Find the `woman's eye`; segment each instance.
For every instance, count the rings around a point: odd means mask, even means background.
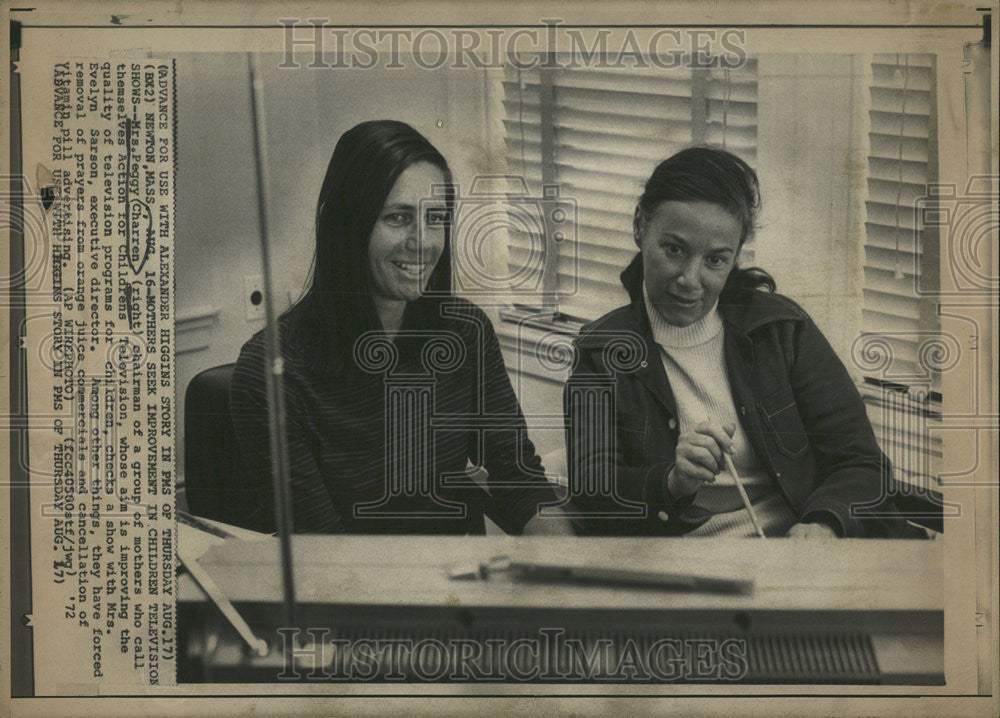
[[[674,244],[666,244],[662,245],[664,250],[666,254],[673,256],[679,256],[683,253],[683,249],[680,245]]]
[[[717,268],[724,267],[727,263],[727,258],[719,256],[715,256],[713,257],[709,257],[707,261],[710,267]]]
[[[386,215],[382,218],[385,222],[393,226],[403,226],[409,222],[409,214],[394,212]]]

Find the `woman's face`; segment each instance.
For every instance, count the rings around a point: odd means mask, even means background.
[[[420,296],[444,249],[446,231],[441,223],[427,223],[428,199],[434,196],[431,188],[445,184],[444,173],[437,167],[425,161],[410,166],[402,172],[388,195],[375,223],[368,245],[368,263],[372,288],[378,298],[391,300],[412,301]]]
[[[712,309],[734,265],[739,250],[742,231],[741,223],[725,209],[713,203],[666,201],[658,205],[650,217],[636,229],[636,242],[642,253],[645,287],[650,300],[655,307],[670,324],[683,327],[698,321]]]

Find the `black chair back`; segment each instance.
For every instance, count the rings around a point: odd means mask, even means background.
[[[185,396],[185,491],[190,514],[250,528],[248,518],[258,506],[256,494],[247,491],[238,444],[230,413],[229,391],[235,364],[226,364],[205,370],[196,375],[188,385]]]

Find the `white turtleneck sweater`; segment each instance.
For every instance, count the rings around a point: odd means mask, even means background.
[[[675,399],[680,430],[689,430],[706,420],[720,427],[730,423],[735,424],[733,462],[767,536],[783,536],[797,519],[773,480],[766,472],[749,442],[737,414],[724,361],[723,324],[716,305],[700,320],[683,328],[669,324],[650,302],[644,286],[644,297],[654,340],[659,345],[661,358]],[[714,483],[702,485],[692,503],[715,514],[707,523],[686,536],[754,536],[755,532],[731,476],[723,470]]]

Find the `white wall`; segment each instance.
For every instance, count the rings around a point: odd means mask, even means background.
[[[263,320],[247,320],[244,305],[244,277],[261,273],[247,62],[243,54],[179,55],[177,66],[178,125],[177,236],[176,244],[177,386],[179,409],[178,467],[182,469],[184,390],[197,371],[236,360],[242,344],[265,325]],[[458,182],[466,185],[474,172],[488,170],[497,152],[486,144],[485,87],[483,70],[408,70],[278,69],[279,55],[259,57],[267,131],[266,158],[270,179],[269,200],[274,281],[279,310],[298,297],[306,281],[314,249],[313,221],[316,199],[333,148],[342,133],[361,121],[380,118],[405,120],[423,134],[447,157]]]
[[[797,301],[808,311],[845,363],[849,362],[850,346],[861,326],[864,243],[864,202],[867,192],[867,85],[865,79],[871,58],[854,55],[765,55],[760,58],[758,69],[758,170],[764,205],[755,244],[756,262],[775,277],[779,291]]]

